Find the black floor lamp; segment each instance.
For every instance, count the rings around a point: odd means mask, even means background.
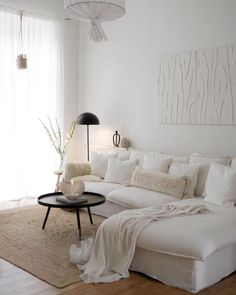
[[[77,119],[77,124],[80,125],[87,125],[87,158],[89,162],[89,125],[98,125],[100,124],[99,120],[96,115],[92,114],[94,113],[85,112],[85,113],[80,114]]]

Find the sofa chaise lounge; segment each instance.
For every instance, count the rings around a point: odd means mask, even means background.
[[[197,164],[199,169],[194,191],[196,195],[191,198],[181,199],[178,197],[165,193],[134,186],[127,186],[122,183],[107,182],[106,179],[98,182],[92,181],[85,181],[85,187],[86,191],[101,193],[107,198],[104,204],[94,208],[93,213],[107,217],[120,212],[120,211],[154,206],[162,204],[177,202],[182,205],[190,205],[203,204],[207,206],[209,210],[209,214],[179,217],[173,218],[151,223],[140,233],[130,270],[141,272],[166,284],[184,289],[194,293],[212,285],[236,270],[236,208],[233,206],[229,207],[214,204],[203,198],[205,191],[205,184],[207,180],[209,168],[211,163],[217,163],[222,165],[235,167],[236,161],[228,157],[205,157],[197,155],[191,155],[189,159],[177,157],[170,155],[164,155],[165,158],[171,158],[171,162]],[[77,177],[74,172],[77,163],[67,163],[65,169],[65,178],[68,180]],[[143,157],[145,157],[145,153],[130,150],[129,155],[129,159],[133,160],[135,157],[139,165],[143,166]],[[159,157],[160,153],[151,156]]]

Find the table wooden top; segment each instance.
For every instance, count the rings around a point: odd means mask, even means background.
[[[60,208],[83,208],[97,206],[105,202],[105,198],[103,195],[96,193],[89,192],[85,192],[80,196],[88,198],[86,202],[70,204],[64,203],[56,200],[57,195],[62,195],[62,193],[60,192],[55,192],[53,193],[45,194],[38,197],[38,204],[49,207]]]

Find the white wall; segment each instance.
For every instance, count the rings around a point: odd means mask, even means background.
[[[78,115],[78,46],[78,22],[72,21],[64,21],[64,95],[65,99],[64,106],[64,134],[69,127],[71,123]],[[62,0],[0,0],[0,4],[15,8],[32,12],[39,13],[64,19],[64,1]],[[70,160],[76,160],[78,157],[78,134],[76,131],[70,149],[68,150],[67,159]]]
[[[63,1],[64,0],[1,0],[0,3],[7,6],[13,7],[18,9],[32,11],[30,12],[45,13],[46,15],[61,16],[59,17],[64,16]]]
[[[159,125],[157,115],[157,84],[159,61],[160,55],[181,51],[230,44],[236,44],[236,0],[126,0],[127,14],[122,18],[114,22],[103,24],[109,39],[106,43],[98,44],[89,42],[87,38],[88,25],[83,23],[80,27],[79,58],[79,113],[86,111],[94,112],[100,119],[101,123],[99,127],[92,127],[92,143],[104,145],[111,144],[111,136],[115,130],[119,130],[122,136],[129,137],[134,148],[150,151],[163,151],[181,154],[195,152],[201,152],[207,154],[236,154],[236,126],[217,126]]]

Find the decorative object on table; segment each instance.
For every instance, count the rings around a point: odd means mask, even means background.
[[[70,127],[67,133],[66,134],[66,139],[63,141],[61,130],[57,118],[55,121],[55,125],[54,127],[51,120],[48,116],[48,125],[45,124],[40,118],[39,120],[42,124],[48,136],[50,141],[55,149],[60,159],[60,162],[58,172],[59,173],[62,171],[64,162],[65,155],[68,147],[72,139],[76,124],[75,120],[72,122]]]
[[[97,42],[106,41],[107,39],[106,35],[101,25],[102,22],[115,20],[121,17],[125,14],[125,0],[68,0],[64,0],[64,4],[65,12],[67,16],[73,19],[84,21],[89,21],[91,26],[89,33],[90,40]]]
[[[79,232],[77,231],[73,231],[68,235],[69,245],[69,262],[70,262],[77,265],[78,267],[81,266],[85,265],[88,261],[90,256],[94,241],[94,236],[80,236]]]
[[[159,104],[158,108],[159,112],[158,116],[160,124],[183,124],[206,125],[236,125],[236,94],[234,81],[236,80],[236,45],[227,45],[223,46],[197,49],[189,51],[165,55],[161,58],[158,82],[158,99]]]
[[[20,11],[20,21],[19,28],[18,43],[17,56],[16,61],[17,69],[21,70],[26,69],[27,69],[27,59],[26,52],[23,39],[23,13],[24,12]]]
[[[99,125],[100,123],[100,122],[97,116],[92,113],[88,112],[86,112],[81,114],[80,114],[77,119],[76,122],[78,125],[87,125],[87,159],[89,162],[89,125]]]
[[[59,171],[54,171],[54,174],[57,175],[57,179],[55,188],[55,192],[59,192],[60,190],[60,178],[63,173],[62,171],[58,170]]]
[[[75,180],[66,181],[64,180],[62,181],[60,187],[61,185],[61,190],[63,194],[66,198],[71,199],[69,200],[75,199],[79,196],[82,195],[85,189],[84,181],[78,178]]]
[[[123,148],[127,148],[128,149],[130,145],[129,140],[126,138],[122,138],[120,146]]]
[[[115,147],[119,147],[120,141],[120,135],[117,130],[116,132],[115,130],[115,134],[113,134],[113,144]]]

